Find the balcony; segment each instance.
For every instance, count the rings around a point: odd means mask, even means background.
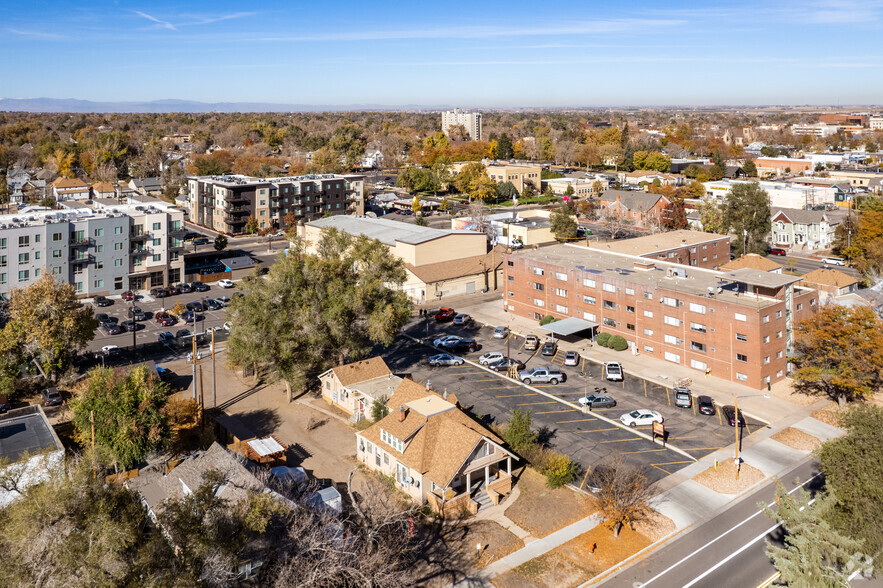
[[[85,254],[87,255],[75,256],[71,256],[70,261],[73,264],[86,264],[95,262],[95,257],[91,254]]]
[[[248,202],[248,199],[242,194],[234,193],[233,195],[227,198],[227,202],[229,203],[242,202]]]
[[[78,237],[72,236],[70,240],[70,247],[91,247],[95,245],[94,239],[85,237]]]
[[[152,239],[152,234],[145,232],[141,232],[139,233],[133,233],[129,236],[131,241],[143,241],[148,239]]]
[[[187,229],[182,226],[178,228],[175,228],[171,226],[169,228],[169,235],[172,236],[182,236],[187,233]]]
[[[145,247],[139,247],[137,248],[133,248],[130,253],[132,255],[146,255],[151,254],[153,253],[152,249]]]
[[[233,225],[243,225],[248,222],[248,218],[243,216],[233,216],[228,214],[223,218],[227,223]]]

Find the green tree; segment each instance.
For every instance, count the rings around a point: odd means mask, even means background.
[[[551,230],[557,241],[570,241],[576,239],[577,235],[578,222],[572,210],[566,206],[560,206],[550,214]]]
[[[392,255],[381,242],[362,236],[356,237],[334,230],[325,230],[315,247],[316,254],[307,254],[303,243],[294,241],[288,255],[284,255],[271,267],[266,279],[253,281],[245,286],[245,296],[233,300],[227,314],[236,326],[228,342],[229,362],[235,366],[258,366],[266,373],[285,382],[289,389],[303,387],[311,377],[323,369],[362,358],[369,354],[375,344],[389,345],[411,315],[411,305],[401,286],[406,278],[403,262]]]
[[[518,195],[518,192],[514,185],[510,182],[506,181],[501,183],[497,185],[497,196],[498,200],[511,200],[513,197]]]
[[[363,131],[355,124],[345,124],[338,127],[334,132],[329,142],[331,149],[345,157],[345,165],[347,169],[353,169],[359,166],[367,144],[367,140],[364,135]]]
[[[780,154],[777,148],[770,146],[763,146],[761,149],[761,154],[765,157],[778,157]]]
[[[83,305],[78,299],[73,284],[59,284],[47,271],[40,280],[25,289],[13,289],[10,296],[8,324],[4,325],[2,343],[16,348],[21,357],[38,361],[45,372],[54,380],[71,365],[75,354],[84,348],[94,337],[94,330],[98,327],[91,308]]]
[[[771,509],[764,501],[757,505],[768,518],[782,525],[785,532],[784,548],[773,545],[768,539],[766,552],[781,575],[780,581],[789,586],[809,588],[837,588],[849,585],[848,577],[854,569],[866,567],[861,551],[861,542],[843,535],[833,528],[825,519],[836,506],[836,497],[830,493],[818,493],[814,500],[807,491],[802,489],[796,498],[791,496],[781,483],[777,483],[775,500],[778,510]]]
[[[92,426],[91,418],[94,414],[95,445],[105,451],[112,461],[126,469],[137,464],[149,453],[163,447],[169,437],[169,427],[163,411],[169,392],[168,386],[153,375],[143,365],[123,375],[111,369],[95,368],[89,375],[83,389],[76,394],[71,403],[77,440],[85,447],[90,443]]]
[[[337,173],[342,171],[341,154],[329,146],[326,145],[313,152],[311,159],[312,168],[321,173]]]
[[[225,249],[228,245],[228,241],[227,237],[223,234],[219,233],[216,237],[214,241],[214,247],[216,251],[221,251]]]
[[[246,233],[253,234],[257,233],[259,229],[258,221],[256,217],[252,215],[248,219],[244,227],[244,230]]]
[[[697,178],[704,170],[704,168],[696,164],[690,164],[683,172],[684,176],[688,178],[693,179]]]
[[[758,173],[756,165],[753,160],[748,160],[742,166],[743,170],[748,177],[757,177]]]
[[[724,216],[724,222],[728,229],[737,235],[735,242],[737,256],[746,253],[753,253],[764,254],[766,250],[765,237],[770,232],[770,216],[769,195],[758,184],[750,182],[735,184],[727,194],[727,201]],[[743,232],[747,232],[747,251],[744,251],[745,236]]]
[[[470,197],[483,201],[487,201],[495,199],[497,194],[497,184],[486,173],[476,178],[470,190]]]
[[[424,227],[428,226],[428,222],[424,216],[419,216],[415,218],[415,225]]]
[[[475,184],[481,176],[486,176],[486,168],[479,162],[472,162],[464,166],[457,175],[455,179],[454,184],[458,191],[465,194],[471,192]]]
[[[371,404],[371,414],[373,422],[378,422],[390,413],[387,403],[388,399],[386,396],[381,396]]]
[[[524,411],[520,409],[514,409],[506,424],[502,436],[503,440],[517,453],[536,445],[540,435],[532,430],[532,416],[530,411]]]
[[[508,134],[504,133],[497,139],[496,158],[506,160],[513,158],[513,146],[512,141]]]
[[[575,191],[572,184],[568,184],[565,190],[564,195],[568,197],[570,197],[574,195]]]
[[[727,230],[726,224],[724,218],[724,211],[715,198],[704,196],[697,207],[700,215],[700,221],[702,225],[702,230],[706,232],[720,234],[726,234]]]
[[[879,555],[883,549],[883,535],[879,532],[883,523],[883,486],[880,482],[883,476],[883,437],[880,433],[883,422],[883,406],[858,404],[850,407],[840,418],[840,427],[847,431],[845,435],[823,443],[818,451],[822,471],[825,476],[826,486],[836,497],[836,503],[825,517],[834,527],[855,539],[862,540],[865,553]]]
[[[883,363],[883,323],[869,307],[853,308],[833,305],[820,308],[817,312],[797,323],[795,330],[795,357],[791,358],[797,367],[793,374],[795,391],[809,395],[827,397],[838,402],[842,406],[848,401],[868,399],[883,388],[883,373],[880,368]]]
[[[573,482],[576,478],[579,472],[579,464],[573,461],[566,455],[557,452],[553,452],[544,463],[543,472],[546,479],[546,483],[549,488],[554,489],[562,487]]]

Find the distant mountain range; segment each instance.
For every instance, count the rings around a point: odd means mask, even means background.
[[[50,112],[99,113],[127,113],[131,112],[146,113],[184,112],[191,113],[214,112],[310,112],[333,111],[341,112],[356,111],[418,111],[437,110],[450,108],[446,106],[435,107],[416,105],[404,105],[394,106],[373,104],[333,105],[305,105],[250,102],[225,102],[211,103],[174,99],[169,99],[141,102],[100,102],[72,99],[36,98],[0,98],[0,111]]]

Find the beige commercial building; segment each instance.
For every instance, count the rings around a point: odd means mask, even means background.
[[[486,172],[490,178],[499,184],[505,182],[511,182],[520,194],[526,185],[530,185],[534,191],[539,192],[542,186],[541,181],[542,168],[538,165],[510,164],[498,162],[490,162],[486,160],[482,161],[486,168]],[[457,175],[465,166],[476,162],[458,162],[453,164],[453,172]]]

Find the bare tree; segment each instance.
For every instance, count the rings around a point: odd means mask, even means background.
[[[648,503],[653,494],[649,480],[638,468],[626,462],[622,454],[615,454],[592,471],[592,485],[599,489],[596,498],[602,515],[605,519],[605,525],[614,531],[614,537],[618,537],[623,525],[628,524],[633,530],[636,522],[646,519],[653,512]]]
[[[476,199],[469,205],[468,211],[470,217],[474,222],[475,226],[474,230],[485,233],[489,238],[493,239],[495,234],[489,218],[489,210],[482,200]]]
[[[626,218],[618,207],[614,207],[606,206],[601,209],[600,219],[610,234],[611,239],[614,240],[625,233],[627,227],[633,224],[632,220]]]

